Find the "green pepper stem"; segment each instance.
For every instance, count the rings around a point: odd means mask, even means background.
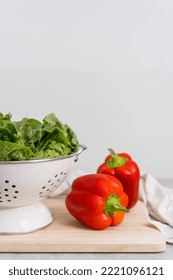
[[[108,149],[110,153],[111,157],[106,163],[107,166],[110,167],[115,168],[120,167],[124,165],[125,165],[126,161],[127,160],[123,157],[117,155],[112,148],[108,148]]]
[[[119,197],[114,194],[111,194],[106,201],[106,204],[104,212],[107,214],[111,216],[111,215],[115,214],[119,211],[125,212],[125,213],[129,212],[128,209],[127,209],[121,205]]]

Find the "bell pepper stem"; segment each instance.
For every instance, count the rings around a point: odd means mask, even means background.
[[[106,201],[106,204],[104,212],[109,215],[111,216],[111,215],[115,214],[119,211],[125,212],[125,213],[129,212],[128,209],[127,209],[121,205],[120,200],[115,194],[111,194]]]
[[[123,157],[117,155],[112,148],[107,149],[109,150],[111,157],[106,163],[107,166],[110,167],[115,168],[125,165],[126,161],[127,160]]]

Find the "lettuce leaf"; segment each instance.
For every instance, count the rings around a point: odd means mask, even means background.
[[[33,159],[54,158],[60,156],[68,155],[74,153],[79,149],[79,143],[77,137],[73,130],[66,124],[64,124],[52,113],[44,117],[43,121],[41,122],[38,120],[31,118],[24,118],[21,120],[13,123],[11,114],[4,115],[0,112],[0,161],[11,160],[26,160]]]
[[[0,140],[0,159],[1,161],[18,160],[23,160],[32,158],[33,154],[32,150],[28,147],[17,143],[13,143],[8,141],[4,141]]]

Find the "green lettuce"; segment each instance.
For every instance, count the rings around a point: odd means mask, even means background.
[[[31,118],[24,118],[20,121],[14,122],[13,123],[11,114],[4,115],[0,112],[0,161],[28,160],[35,159],[53,158],[67,155],[75,153],[79,147],[79,143],[76,135],[72,129],[66,124],[64,124],[52,113],[44,117],[43,121],[41,123],[39,120]]]

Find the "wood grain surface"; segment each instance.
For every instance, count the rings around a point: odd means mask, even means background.
[[[128,213],[127,213],[123,222],[118,226],[110,227],[104,230],[98,231],[86,227],[80,223],[67,212],[64,202],[64,195],[57,198],[49,198],[43,201],[49,208],[53,214],[54,220],[52,224],[41,230],[31,233],[16,235],[0,235],[0,252],[160,252],[166,250],[166,243],[160,231],[150,224],[148,217],[147,210],[143,202],[139,201],[135,207]]]

